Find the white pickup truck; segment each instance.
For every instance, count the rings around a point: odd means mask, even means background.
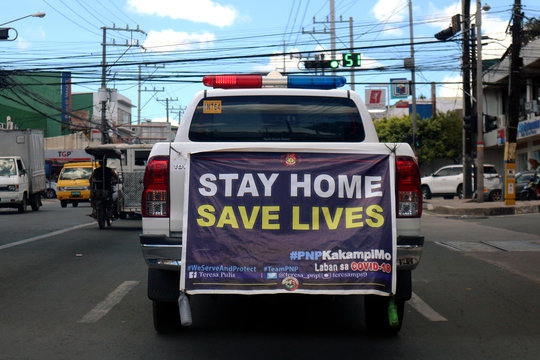
[[[413,151],[408,144],[379,143],[370,115],[359,95],[352,91],[335,89],[345,84],[345,78],[337,76],[283,76],[273,73],[266,75],[214,75],[203,78],[204,84],[213,88],[198,92],[186,109],[174,142],[154,144],[146,167],[142,199],[143,229],[139,239],[148,268],[148,296],[153,302],[154,327],[161,332],[192,324],[189,297],[201,294],[263,294],[364,295],[366,325],[370,331],[394,335],[402,327],[404,303],[412,297],[411,273],[420,260],[424,239],[420,232],[422,201],[419,172]]]

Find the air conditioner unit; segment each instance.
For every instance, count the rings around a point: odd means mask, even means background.
[[[502,114],[497,116],[497,128],[506,128],[507,121],[506,120],[506,115]]]

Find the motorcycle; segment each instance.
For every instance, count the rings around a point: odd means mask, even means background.
[[[92,213],[90,216],[97,220],[99,228],[103,229],[112,225],[112,221],[117,220],[120,216],[119,211],[120,191],[119,187],[120,181],[118,176],[113,169],[107,167],[107,159],[112,158],[120,158],[121,154],[119,151],[101,146],[86,147],[86,152],[94,156],[95,160],[100,164],[95,168],[91,176],[90,203],[92,207]]]
[[[539,198],[540,196],[540,184],[537,177],[536,176],[532,177],[526,187],[524,187],[520,193],[518,198],[522,200],[535,200]]]
[[[117,207],[109,191],[101,189],[91,189],[91,204],[93,209],[92,216],[97,220],[99,228],[103,229],[112,225],[112,221],[118,219]]]

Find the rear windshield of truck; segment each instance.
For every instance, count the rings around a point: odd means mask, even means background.
[[[365,136],[361,117],[355,104],[351,99],[330,97],[292,96],[225,96],[227,97],[205,98],[199,103],[192,119],[189,135],[190,141],[209,142],[254,142],[258,141],[273,142],[291,141],[298,142],[358,142],[363,141]]]

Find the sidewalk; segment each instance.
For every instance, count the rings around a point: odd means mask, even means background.
[[[540,200],[528,201],[516,201],[514,205],[505,205],[504,201],[493,202],[487,201],[479,204],[476,200],[466,199],[460,199],[456,197],[452,199],[445,199],[441,197],[435,197],[428,200],[424,200],[423,206],[423,210],[440,214],[455,215],[489,216],[502,215],[508,215],[530,213],[540,213]]]

